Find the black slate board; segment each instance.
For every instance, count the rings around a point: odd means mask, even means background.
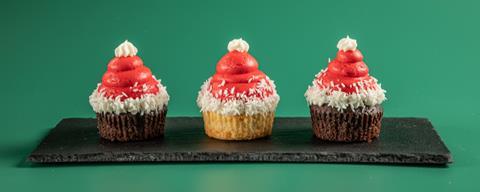
[[[216,162],[225,161],[258,162],[321,162],[344,163],[380,163],[433,165],[444,165],[452,161],[449,151],[429,121],[422,118],[383,118],[381,137],[371,143],[339,143],[320,141],[312,136],[310,118],[276,118],[272,137],[251,141],[222,141],[209,138],[203,133],[203,120],[198,117],[174,117],[167,118],[165,138],[147,141],[124,143],[110,142],[99,138],[96,127],[95,119],[76,118],[64,119],[58,124],[29,156],[28,160],[35,163],[125,162]]]

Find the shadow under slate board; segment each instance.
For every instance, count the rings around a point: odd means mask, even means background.
[[[452,161],[449,151],[429,121],[422,118],[383,118],[381,136],[371,143],[341,143],[321,141],[312,135],[310,118],[305,117],[297,118],[276,118],[272,136],[262,139],[250,141],[224,141],[208,138],[203,131],[203,122],[201,117],[167,117],[165,138],[146,141],[122,143],[100,139],[97,132],[95,119],[78,118],[64,119],[55,127],[29,156],[28,160],[35,163],[66,163],[107,162],[237,162],[293,162],[302,163],[306,162],[351,163],[409,164],[426,165],[446,165]]]

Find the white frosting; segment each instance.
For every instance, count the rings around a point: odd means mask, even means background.
[[[251,89],[252,92],[258,91],[258,93],[263,93],[263,89],[271,90],[274,93],[264,98],[252,97],[246,97],[245,93],[242,94],[238,93],[241,96],[240,99],[235,99],[224,101],[217,98],[210,92],[211,88],[210,82],[211,78],[208,79],[202,86],[197,99],[197,103],[203,113],[205,111],[210,111],[219,113],[223,115],[251,115],[271,112],[275,111],[277,105],[280,99],[280,98],[276,92],[274,82],[268,78],[259,82],[256,89]],[[226,90],[221,93],[214,93],[217,94],[224,94],[226,95],[231,94],[235,91],[230,90]],[[266,81],[269,81],[270,87]]]
[[[157,112],[163,109],[163,107],[168,105],[169,97],[165,87],[161,85],[161,81],[158,79],[158,84],[159,92],[156,94],[146,94],[137,99],[129,98],[122,101],[120,99],[125,96],[121,95],[116,97],[105,97],[105,94],[103,90],[97,91],[100,85],[99,83],[97,87],[89,97],[89,101],[93,109],[97,113],[104,113],[108,112],[117,114],[131,112],[129,113],[136,114],[138,113],[143,114],[151,112]]]
[[[309,86],[305,94],[307,102],[311,105],[316,105],[321,106],[325,104],[329,106],[334,107],[341,111],[348,108],[354,109],[359,107],[372,106],[379,104],[386,100],[385,93],[387,92],[381,88],[381,84],[377,84],[377,81],[373,76],[371,81],[375,82],[376,87],[372,89],[365,89],[363,85],[365,83],[372,83],[370,82],[359,82],[353,85],[357,89],[357,93],[353,93],[349,94],[341,91],[336,90],[332,90],[334,84],[330,82],[322,82],[317,79],[313,81],[311,86]],[[325,85],[321,83],[327,83],[325,88],[321,88],[317,85]],[[326,71],[322,71],[316,76],[320,76]]]
[[[130,42],[127,39],[126,41],[119,45],[115,50],[115,56],[118,57],[125,57],[134,56],[136,55],[138,51],[136,47]]]
[[[355,39],[351,39],[348,35],[346,38],[343,38],[338,42],[337,47],[340,50],[345,51],[352,50],[356,50],[357,46],[357,43]]]
[[[239,39],[235,39],[229,42],[227,47],[230,52],[234,50],[241,52],[248,52],[249,48],[249,44],[241,38]]]

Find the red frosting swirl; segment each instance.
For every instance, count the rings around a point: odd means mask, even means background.
[[[369,75],[369,71],[367,65],[363,61],[363,56],[361,52],[357,49],[355,50],[351,50],[345,51],[339,50],[335,59],[330,62],[326,72],[320,74],[316,79],[321,80],[322,83],[318,85],[323,88],[329,88],[333,90],[339,90],[346,93],[356,93],[358,89],[376,89],[376,82]],[[361,85],[353,85],[359,82],[362,82]],[[333,82],[333,86],[331,85]]]
[[[240,52],[235,50],[228,53],[221,58],[216,67],[216,72],[211,79],[210,84],[211,88],[211,92],[215,97],[223,100],[232,99],[237,99],[241,98],[243,93],[247,97],[251,97],[264,98],[272,94],[273,92],[272,86],[263,72],[258,69],[258,64],[255,58],[247,52]],[[258,85],[263,82],[266,83],[267,89],[259,88]]]
[[[143,65],[143,62],[140,57],[136,56],[129,57],[115,57],[109,62],[107,70],[102,78],[102,82],[98,90],[100,92],[104,92],[104,97],[111,97],[116,98],[118,95],[122,101],[128,98],[132,98],[135,99],[140,97],[145,94],[155,94],[159,92],[158,85],[158,81],[153,77],[151,72],[149,68]]]

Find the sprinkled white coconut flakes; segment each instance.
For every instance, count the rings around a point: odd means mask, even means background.
[[[375,88],[366,88],[363,86],[357,86],[360,85],[367,84],[368,80],[364,82],[361,82],[362,84],[357,83],[353,85],[356,89],[356,93],[350,93],[350,94],[337,90],[332,90],[333,86],[327,86],[326,88],[322,88],[325,86],[322,82],[323,81],[313,80],[311,87],[309,85],[305,95],[308,104],[322,106],[320,105],[326,104],[329,106],[334,107],[341,111],[349,107],[353,109],[360,107],[371,106],[375,105],[380,104],[387,99],[385,96],[386,91],[381,88],[381,84],[376,84]],[[323,85],[321,88],[317,85]],[[344,87],[343,83],[341,86]],[[375,79],[372,80],[376,82]],[[316,83],[320,82],[319,84]]]
[[[250,83],[254,80],[258,78],[257,77],[253,75],[248,79],[248,83]]]
[[[169,97],[165,87],[161,85],[161,80],[157,80],[158,84],[159,92],[156,94],[147,94],[143,95],[139,98],[134,99],[132,98],[128,98],[122,101],[121,100],[122,97],[128,97],[124,92],[123,94],[114,98],[110,97],[106,97],[103,89],[98,92],[98,87],[102,84],[98,83],[97,87],[89,97],[89,101],[94,111],[98,113],[103,113],[108,112],[117,114],[131,112],[129,113],[136,114],[138,113],[143,114],[148,113],[153,111],[155,112],[163,109],[163,107],[168,105]]]
[[[274,82],[267,77],[263,82],[261,80],[255,89],[250,89],[249,92],[250,94],[255,93],[263,94],[264,90],[272,90],[273,93],[269,96],[264,98],[254,97],[247,97],[245,92],[241,93],[237,93],[237,97],[241,99],[231,99],[222,101],[222,100],[217,98],[218,94],[214,96],[208,89],[210,84],[211,77],[202,85],[197,98],[197,103],[203,113],[205,111],[210,111],[217,112],[223,115],[242,115],[240,114],[251,115],[265,113],[274,111],[280,99],[278,95],[275,90],[275,86]]]
[[[226,81],[225,80],[221,80],[223,81],[217,86],[220,87],[221,87],[225,85]]]

